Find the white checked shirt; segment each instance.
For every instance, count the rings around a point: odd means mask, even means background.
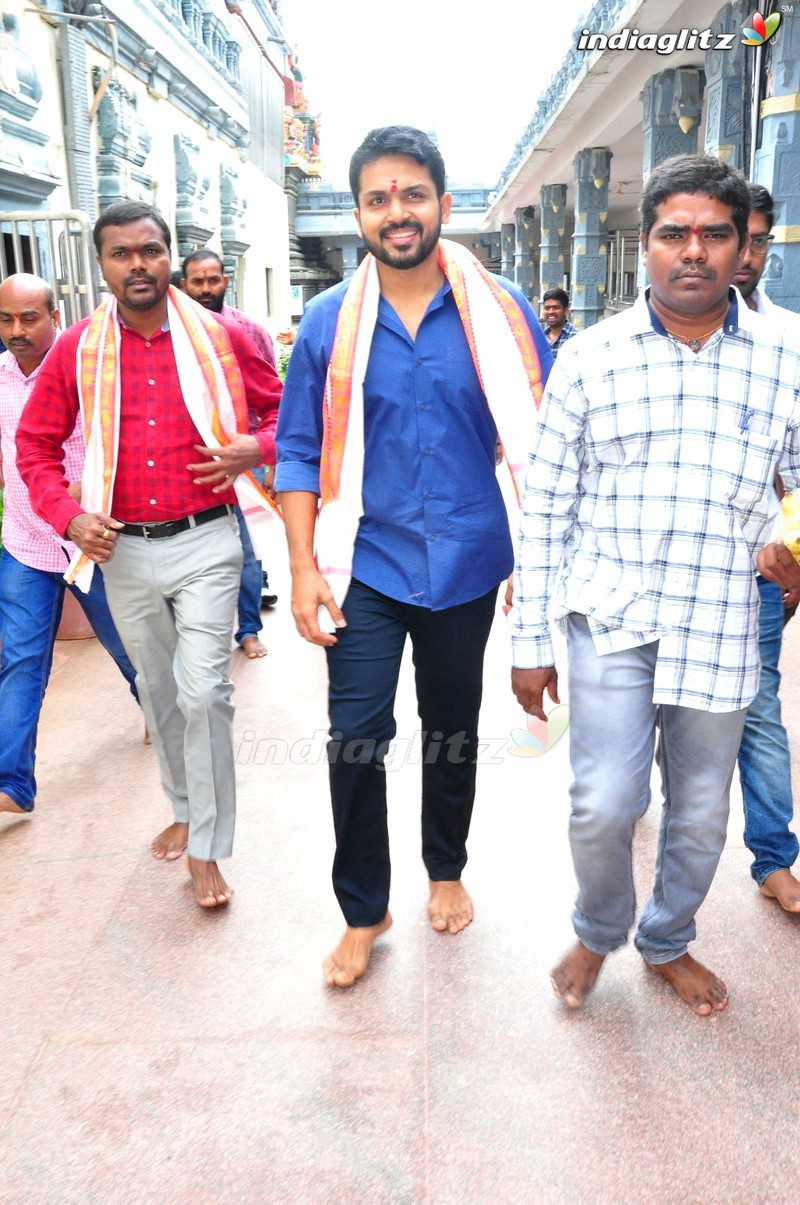
[[[4,476],[2,535],[3,544],[16,560],[34,569],[64,573],[75,546],[60,539],[52,527],[32,511],[27,490],[16,468],[15,434],[22,411],[30,395],[41,364],[26,378],[11,351],[0,354],[0,450],[2,454],[2,471]],[[81,479],[85,454],[82,431],[78,425],[64,445],[64,462],[67,481],[73,482]]]
[[[774,474],[779,469],[789,490],[800,485],[800,355],[784,344],[779,330],[747,308],[736,291],[723,328],[696,354],[666,334],[642,295],[630,310],[584,331],[564,345],[548,382],[526,480],[512,616],[514,666],[537,669],[554,664],[547,614],[557,620],[574,611],[587,616],[598,655],[659,640],[653,701],[724,713],[746,707],[757,694],[759,672],[755,554],[763,543]]]

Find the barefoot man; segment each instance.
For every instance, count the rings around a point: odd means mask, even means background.
[[[534,312],[516,286],[489,276],[469,253],[439,237],[451,209],[441,154],[419,130],[397,126],[372,131],[352,158],[350,172],[356,222],[369,254],[354,278],[313,299],[294,343],[279,421],[277,477],[290,549],[294,614],[301,636],[327,649],[331,740],[328,748],[335,835],[334,888],[347,925],[342,941],[323,964],[328,984],[347,987],[365,972],[375,939],[389,927],[390,865],[387,828],[385,755],[396,730],[393,709],[404,643],[411,638],[422,732],[422,853],[429,880],[429,915],[434,930],[456,935],[472,921],[472,903],[461,881],[476,780],[477,729],[485,645],[493,619],[498,585],[511,572],[512,550],[508,521],[494,468],[498,430],[511,466],[524,464],[550,355]]]
[[[665,798],[652,894],[639,915],[634,945],[698,1016],[726,1007],[726,985],[686,951],[695,934],[695,915],[707,894],[724,845],[730,785],[747,708],[759,689],[758,596],[753,564],[768,527],[773,476],[780,467],[789,489],[799,484],[800,357],[775,328],[748,309],[730,286],[745,248],[750,204],[746,182],[731,166],[705,156],[681,156],[662,163],[648,177],[642,200],[641,248],[651,284],[630,310],[577,335],[561,351],[544,398],[526,488],[515,585],[513,689],[524,710],[541,718],[543,693],[558,698],[547,615],[565,621],[569,650],[572,784],[570,838],[579,891],[572,919],[578,941],[553,972],[553,988],[569,1007],[580,1007],[596,981],[606,955],[624,944],[636,917],[631,851],[634,827],[649,805],[655,728],[659,725]]]
[[[273,434],[280,391],[279,379],[238,325],[213,316],[170,285],[170,231],[159,212],[137,201],[123,201],[106,208],[93,229],[98,262],[111,294],[91,318],[66,330],[43,365],[17,430],[18,465],[36,511],[85,554],[70,569],[79,587],[87,588],[95,562],[101,565],[109,607],[136,672],[137,686],[175,820],[152,844],[155,858],[176,861],[186,849],[197,901],[203,908],[226,904],[232,893],[216,863],[231,853],[235,811],[232,686],[228,674],[242,551],[235,511],[237,498],[256,486],[234,480],[251,467],[274,459]],[[78,420],[82,420],[88,443],[80,504],[67,493],[60,447]],[[248,406],[262,417],[255,435],[246,434]]]

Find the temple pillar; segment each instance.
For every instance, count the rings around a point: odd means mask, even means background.
[[[800,19],[788,17],[764,49],[762,69],[766,86],[760,112],[762,121],[761,145],[756,157],[755,179],[770,191],[775,202],[774,241],[766,261],[762,282],[767,293],[776,304],[800,313]]]
[[[708,50],[705,55],[706,99],[705,138],[705,153],[730,163],[747,174],[749,170],[751,93],[746,55],[750,53],[738,37],[728,51]],[[751,0],[735,0],[722,8],[711,25],[714,44],[718,34],[745,26],[752,10]]]
[[[541,200],[540,223],[539,298],[541,298],[548,288],[563,287],[569,255],[568,238],[566,234],[566,208],[567,184],[555,184],[542,187],[540,193]]]
[[[575,181],[575,224],[573,243],[570,298],[571,302],[571,319],[579,330],[595,324],[604,314],[608,258],[607,250],[608,240],[607,232],[608,190],[612,152],[608,147],[582,149],[574,159]]]
[[[515,234],[515,223],[503,223],[501,230],[501,275],[510,280],[514,280]]]
[[[535,214],[533,206],[526,206],[515,211],[515,227],[514,281],[530,301],[534,298],[536,286],[535,259],[535,233],[534,222]]]

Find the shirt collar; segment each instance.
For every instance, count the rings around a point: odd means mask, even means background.
[[[739,317],[738,292],[733,288],[729,288],[729,307],[722,326],[725,334],[737,334],[739,327]],[[668,332],[659,319],[650,304],[650,287],[644,290],[644,299],[649,317],[651,327],[657,334],[668,337]]]

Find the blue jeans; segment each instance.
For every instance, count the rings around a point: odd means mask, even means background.
[[[235,634],[235,642],[240,645],[245,637],[258,634],[262,629],[260,612],[262,581],[262,564],[256,557],[244,517],[240,508],[236,508],[243,554],[243,559],[238,600],[238,628]]]
[[[659,749],[665,796],[658,843],[653,894],[641,912],[634,945],[649,963],[665,963],[681,956],[695,936],[695,916],[709,889],[725,842],[730,786],[746,711],[711,713],[652,701],[658,642],[602,656],[596,654],[586,618],[574,613],[568,618],[570,706],[570,754],[572,770],[570,838],[579,891],[572,920],[578,939],[595,953],[606,954],[624,944],[636,914],[631,848],[635,825],[648,808],[656,723],[660,728]]]
[[[60,573],[39,570],[21,564],[4,547],[0,553],[0,726],[0,788],[25,810],[33,810],[36,791],[34,772],[36,741],[39,717],[52,663],[55,639],[61,616],[65,588],[69,588],[78,600],[101,643],[114,659],[136,699],[135,671],[125,652],[108,609],[101,572],[94,571],[90,594],[84,594],[73,586],[67,587]]]
[[[390,865],[386,799],[386,751],[396,732],[394,704],[405,640],[411,638],[421,728],[422,796],[422,857],[431,880],[459,880],[467,858],[466,845],[475,794],[479,712],[482,694],[484,652],[495,612],[496,589],[473,601],[438,612],[394,600],[354,579],[342,607],[348,626],[337,632],[337,644],[327,649],[331,735],[328,752],[336,845],[333,873],[334,888],[347,924],[358,928],[379,923],[388,909]]]
[[[781,588],[759,576],[757,580],[760,595],[759,648],[762,665],[759,692],[747,712],[738,761],[745,816],[744,842],[754,856],[750,874],[760,886],[773,871],[791,867],[798,856],[798,839],[788,826],[794,817],[789,746],[787,734],[782,722],[779,695],[780,678],[778,663],[781,649],[784,612]]]

